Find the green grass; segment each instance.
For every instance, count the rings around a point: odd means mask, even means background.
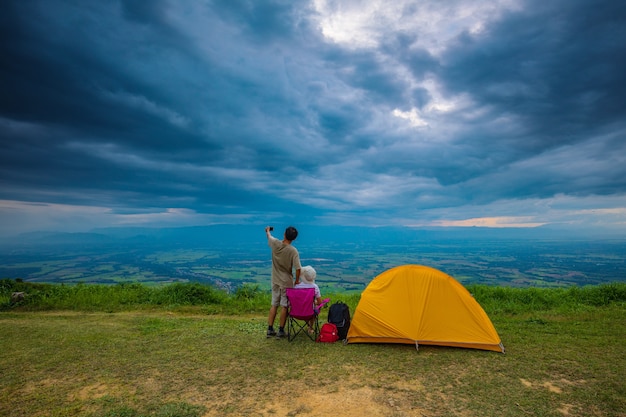
[[[74,286],[32,284],[3,280],[0,288],[0,416],[58,416],[112,417],[117,416],[321,416],[337,414],[348,416],[626,416],[626,346],[626,283],[566,289],[515,289],[477,286],[468,288],[489,314],[506,348],[506,354],[477,350],[422,346],[418,353],[412,345],[316,344],[303,337],[292,342],[264,338],[269,297],[255,287],[243,287],[232,295],[192,283],[150,288],[136,284],[105,286],[78,285]],[[330,298],[347,302],[354,312],[359,295],[333,294]],[[11,303],[10,293],[23,289],[28,295],[23,302]]]

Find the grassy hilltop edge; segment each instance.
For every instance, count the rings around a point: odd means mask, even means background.
[[[177,283],[155,286],[138,283],[121,283],[113,285],[89,284],[79,284],[71,285],[25,282],[19,279],[0,279],[0,311],[12,310],[21,311],[63,310],[112,312],[142,309],[193,310],[208,314],[266,313],[270,303],[270,292],[255,284],[242,284],[231,293],[212,285],[200,283]],[[472,284],[464,286],[489,314],[501,312],[517,314],[548,310],[566,311],[584,306],[601,306],[626,302],[626,282],[615,282],[606,284],[552,288],[518,288]],[[325,293],[324,297],[346,302],[354,312],[360,298],[360,293]],[[13,293],[22,293],[17,299]]]
[[[95,285],[39,284],[0,279],[0,415],[12,417],[37,416],[135,417],[142,416],[328,416],[341,407],[343,416],[401,416],[626,416],[626,389],[623,381],[626,374],[626,282],[567,288],[511,288],[476,285],[466,286],[493,321],[508,353],[426,346],[417,351],[409,345],[318,344],[301,337],[292,342],[265,338],[265,323],[270,295],[255,286],[244,285],[231,294],[199,283],[180,283],[157,287],[139,284]],[[354,313],[359,294],[328,294],[333,301],[345,301]],[[24,292],[24,299],[11,298],[14,292]]]

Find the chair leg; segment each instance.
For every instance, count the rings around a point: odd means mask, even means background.
[[[309,333],[309,321],[306,321],[305,324],[307,327],[307,331],[306,333],[309,338],[310,339],[315,342],[316,341],[318,336],[319,336],[319,324],[317,319],[317,315],[312,319],[312,325],[313,333]]]
[[[290,316],[288,316],[287,323],[287,338],[289,342],[293,341],[297,333],[295,329],[294,328],[294,319]]]
[[[319,334],[319,323],[316,316],[314,319],[313,326],[313,333],[309,333],[309,324],[308,320],[298,320],[292,317],[293,316],[288,316],[287,321],[287,325],[288,341],[293,341],[298,334],[303,333],[310,339],[315,342]]]
[[[320,329],[318,317],[320,317],[317,315],[314,320],[314,334],[315,340],[316,342],[320,334]]]

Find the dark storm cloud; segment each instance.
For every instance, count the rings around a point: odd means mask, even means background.
[[[124,191],[169,194],[176,191],[168,186],[168,181],[157,181],[163,175],[159,168],[144,164],[141,170],[141,159],[194,161],[201,158],[204,163],[222,157],[221,145],[212,144],[195,129],[186,112],[178,113],[179,109],[173,110],[179,99],[171,97],[153,81],[142,79],[140,74],[135,74],[132,66],[145,56],[155,65],[149,69],[155,72],[161,71],[158,58],[166,52],[155,53],[146,45],[129,35],[133,47],[114,43],[112,47],[101,45],[99,37],[119,36],[122,32],[133,35],[136,28],[125,26],[114,10],[108,15],[92,7],[76,19],[85,26],[78,25],[75,31],[68,31],[59,18],[45,14],[73,15],[75,5],[65,3],[66,9],[46,10],[46,3],[20,3],[8,18],[16,28],[8,31],[3,53],[9,65],[4,67],[3,90],[7,93],[1,103],[4,115],[19,121],[3,131],[5,154],[17,156],[3,161],[6,170],[24,171],[22,186],[33,186],[31,180],[47,187],[54,184],[92,189],[118,187]],[[125,16],[132,15],[134,20],[162,28],[162,11],[134,6],[125,8]],[[49,127],[38,128],[39,134],[25,136],[15,124]],[[131,160],[105,158],[109,155],[135,155]],[[36,171],[44,173],[42,181]],[[95,24],[94,19],[99,19],[101,26]]]
[[[232,22],[254,42],[266,42],[299,36],[300,31],[307,25],[302,16],[309,11],[309,2],[300,0],[273,0],[260,2],[237,0],[210,0],[210,5],[216,12],[220,16],[228,21]]]
[[[152,24],[158,23],[159,24],[165,24],[166,20],[167,2],[164,0],[155,0],[147,2],[140,0],[121,0],[121,6],[124,16],[130,20],[133,20],[141,23]]]
[[[0,198],[11,213],[15,206],[29,210],[51,204],[88,207],[122,216],[102,222],[128,221],[124,213],[137,213],[146,223],[154,213],[194,222],[247,221],[296,215],[301,219],[374,224],[413,224],[452,217],[458,219],[515,214],[509,201],[519,201],[517,215],[556,216],[541,213],[538,202],[565,196],[585,201],[601,195],[603,207],[624,211],[626,167],[626,108],[623,104],[626,72],[626,15],[616,1],[505,2],[400,2],[217,1],[191,2],[123,0],[116,2],[61,0],[5,1],[0,19],[0,151]]]
[[[476,36],[466,34],[460,37],[456,45],[447,51],[442,76],[448,89],[455,92],[467,91],[481,104],[491,106],[500,114],[508,113],[520,118],[526,129],[526,143],[515,144],[531,152],[535,152],[575,140],[584,140],[589,133],[596,134],[613,123],[623,124],[626,114],[626,108],[621,99],[626,91],[626,14],[618,1],[600,1],[589,7],[589,2],[547,2],[533,1],[522,11],[512,12]]]
[[[373,102],[378,104],[387,103],[391,106],[403,105],[407,100],[410,88],[403,79],[393,72],[395,68],[389,67],[388,62],[379,59],[372,53],[367,54],[361,53],[359,54],[349,54],[337,59],[337,62],[343,64],[345,68],[338,68],[344,75],[342,78],[344,82],[356,88],[364,90]]]

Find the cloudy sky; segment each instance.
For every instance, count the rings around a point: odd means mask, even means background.
[[[532,227],[544,224],[575,228],[604,227],[626,231],[626,10],[619,0],[309,0],[108,0],[4,0],[0,20],[0,235],[33,230],[80,231],[109,226],[183,226],[221,223],[256,224],[455,226],[463,225]]]

